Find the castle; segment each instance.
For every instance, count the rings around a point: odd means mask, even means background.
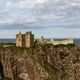
[[[16,46],[19,47],[30,47],[34,45],[34,34],[33,36],[32,32],[27,32],[24,34],[23,35],[20,31],[16,36]]]
[[[16,46],[21,47],[28,47],[28,48],[34,45],[34,38],[34,34],[31,33],[33,32],[27,32],[24,34],[23,35],[20,31],[16,36]],[[35,39],[36,40],[37,40],[37,43],[42,44],[50,44],[57,45],[62,44],[66,45],[69,44],[73,44],[74,42],[75,41],[71,38],[64,40],[57,40],[49,39],[51,40],[45,39],[44,40],[43,35],[40,39]]]

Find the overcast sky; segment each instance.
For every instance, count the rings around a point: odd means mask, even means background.
[[[40,37],[42,34],[44,37],[51,38],[67,38],[69,37],[80,38],[80,0],[0,0],[0,38],[15,38],[15,34],[19,31],[22,31],[23,33],[27,31],[33,31],[33,32],[35,35],[35,37]]]

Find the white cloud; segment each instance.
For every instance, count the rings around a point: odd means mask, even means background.
[[[36,34],[40,35],[40,33],[42,33],[41,35],[49,34],[49,35],[46,36],[52,37],[55,36],[53,37],[58,37],[58,38],[63,36],[66,37],[65,30],[67,34],[68,32],[68,36],[72,35],[73,36],[78,36],[80,32],[80,0],[0,0],[0,29],[5,29],[8,30],[9,28],[12,33],[11,28],[12,30],[14,29],[21,30],[25,29],[25,31],[28,30],[33,30]],[[3,30],[1,34],[4,34]],[[1,24],[5,24],[5,25],[1,25]],[[4,36],[6,36],[6,32]],[[12,35],[11,33],[10,38]],[[11,25],[6,25],[8,24],[9,24]],[[39,30],[34,30],[37,29]],[[52,33],[50,34],[48,33]],[[7,36],[9,36],[8,34]],[[39,29],[40,28],[42,29]],[[14,34],[14,31],[13,32]]]
[[[9,10],[10,12],[10,10],[13,5],[11,1],[6,1],[2,3],[0,3],[0,13],[7,13]]]
[[[42,21],[50,21],[48,22],[52,21],[53,21],[53,22],[57,20],[61,20],[64,16],[59,16],[49,15],[45,15],[41,17],[41,16],[36,17]]]
[[[19,24],[20,23],[33,23],[37,22],[37,19],[34,17],[30,17],[32,18],[24,18],[17,20]]]
[[[38,4],[42,4],[46,1],[44,0],[22,0],[24,1],[20,1],[18,4],[18,7],[21,8],[31,9],[37,6],[35,5]]]
[[[9,8],[11,7],[12,3],[13,2],[7,1],[6,3],[6,7]]]
[[[8,1],[10,0],[6,1],[6,7],[4,13],[5,14],[7,19],[9,18],[10,19],[16,22],[37,22],[41,20],[42,22],[45,21],[51,21],[55,22],[53,21],[60,22],[68,22],[72,21],[70,22],[79,21],[80,19],[80,1],[78,0],[19,0],[15,1],[17,0],[12,1],[14,0]],[[2,23],[1,21],[0,23]]]
[[[0,19],[0,24],[12,24],[16,22],[12,19],[10,18],[6,18],[4,19]]]

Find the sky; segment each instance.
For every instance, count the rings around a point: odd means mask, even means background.
[[[16,32],[17,34],[20,30],[23,34],[24,33],[28,31],[32,31],[35,35],[36,38],[38,38],[42,36],[42,35],[46,38],[66,38],[70,37],[75,38],[80,38],[80,0],[0,0],[0,38],[15,38]]]

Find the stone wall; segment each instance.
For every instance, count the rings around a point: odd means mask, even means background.
[[[59,40],[61,41],[57,40],[53,40],[47,41],[47,45],[48,44],[52,43],[54,45],[65,44],[63,45],[72,44],[74,43],[74,40],[72,39],[68,39],[66,40]]]
[[[20,31],[19,34],[16,35],[16,46],[20,46],[21,48],[22,44],[22,35]]]

